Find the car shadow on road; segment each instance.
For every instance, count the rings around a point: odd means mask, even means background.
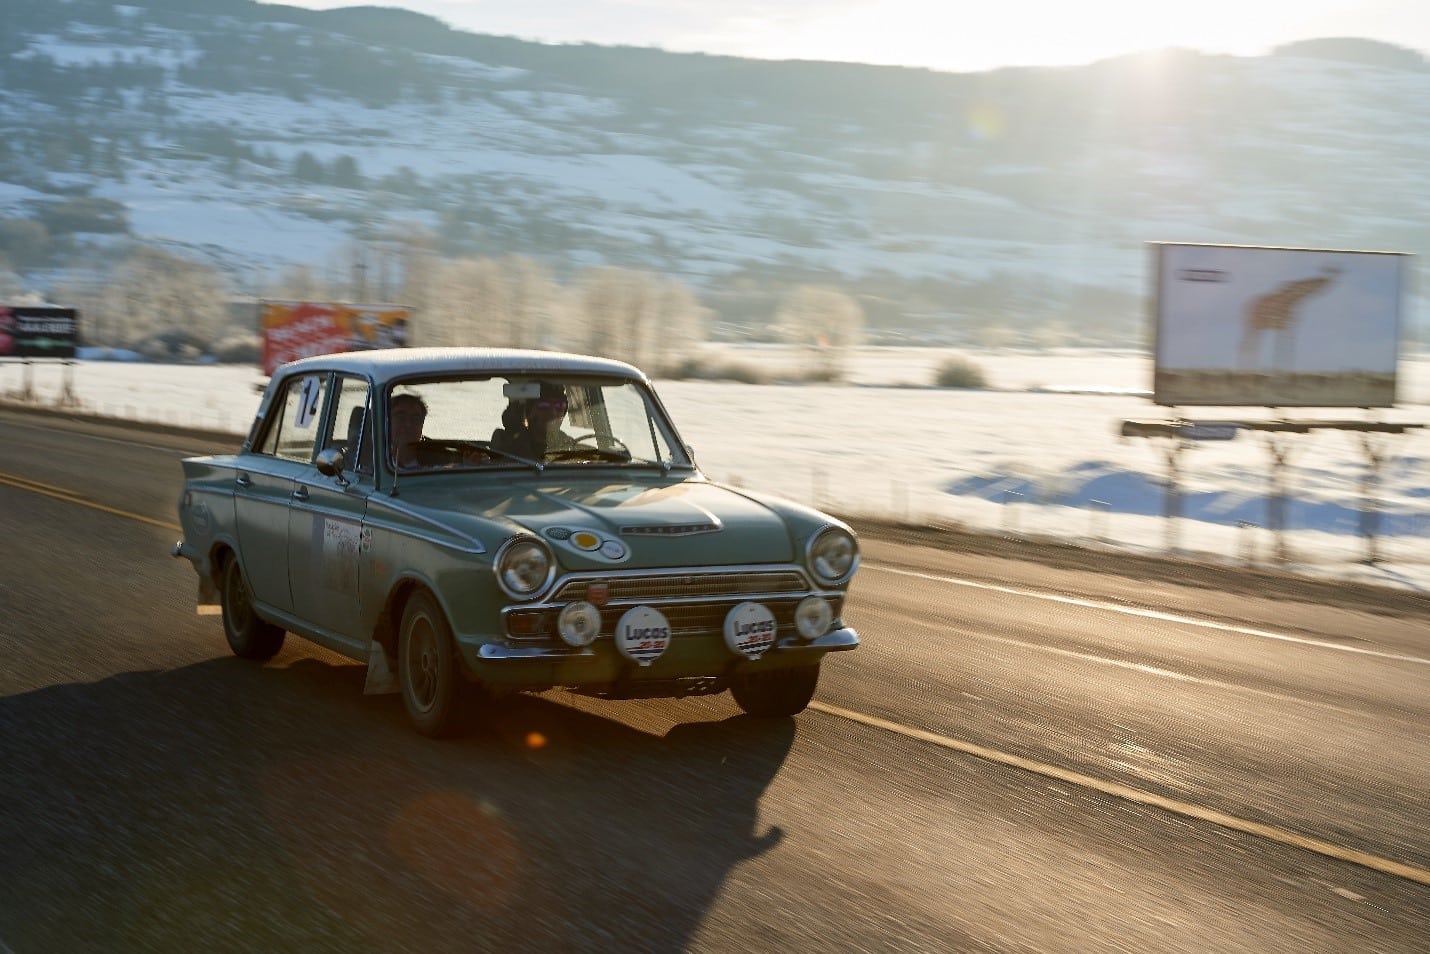
[[[454,950],[685,950],[736,868],[779,845],[781,832],[758,825],[758,801],[791,752],[796,722],[737,717],[679,723],[660,736],[541,696],[507,699],[470,738],[441,744],[410,731],[396,697],[362,697],[363,668],[285,654],[264,668],[225,657],[170,671],[125,673],[88,684],[61,685],[0,698],[0,879],[9,893],[0,915],[0,937],[17,950]]]

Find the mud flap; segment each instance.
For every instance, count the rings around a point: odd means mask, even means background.
[[[370,645],[370,649],[366,679],[363,691],[365,695],[389,694],[399,692],[398,683],[390,668],[386,654],[381,644],[374,640]]]
[[[213,582],[205,577],[201,576],[198,585],[198,590],[196,598],[196,614],[204,616],[221,615],[222,611],[219,594]]]

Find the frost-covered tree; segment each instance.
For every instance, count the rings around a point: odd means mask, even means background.
[[[559,290],[545,267],[527,257],[515,256],[502,259],[464,259],[432,265],[426,285],[428,291],[414,320],[425,344],[506,347],[550,348],[558,346],[560,318]]]
[[[510,304],[499,266],[493,260],[468,258],[443,263],[436,271],[432,297],[424,313],[424,323],[429,326],[428,343],[442,345],[479,346],[497,346],[503,343],[510,324]]]
[[[560,343],[565,337],[566,318],[567,314],[559,287],[546,266],[526,256],[512,256],[502,260],[503,269],[510,292],[510,331],[507,342],[512,347],[550,349],[560,347]]]
[[[103,318],[100,326],[110,329],[103,343],[135,348],[155,357],[197,357],[227,332],[229,290],[225,276],[216,268],[154,248],[139,248],[115,266],[109,277],[102,300]]]
[[[576,285],[571,326],[566,330],[572,349],[632,362],[649,371],[659,371],[678,360],[703,338],[706,313],[692,293],[683,284],[644,272],[607,267],[585,271]]]
[[[787,342],[809,348],[818,376],[829,378],[842,378],[845,350],[858,344],[862,337],[864,318],[862,309],[852,297],[835,289],[813,286],[800,286],[782,301],[775,316],[775,327],[781,338]]]
[[[23,285],[18,276],[4,261],[0,259],[0,301],[13,304],[23,292]]]
[[[326,285],[310,264],[293,264],[285,267],[280,273],[276,281],[271,284],[264,297],[298,301],[317,301],[326,300],[328,296]]]

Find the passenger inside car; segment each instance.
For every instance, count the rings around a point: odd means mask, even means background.
[[[568,404],[566,389],[556,382],[540,382],[538,395],[531,397],[511,397],[502,417],[502,425],[493,432],[490,445],[496,450],[534,460],[542,460],[549,451],[576,449],[578,443],[560,428],[567,414]]]

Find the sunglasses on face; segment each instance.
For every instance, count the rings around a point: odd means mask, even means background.
[[[568,406],[568,401],[564,398],[556,398],[552,399],[541,399],[537,400],[535,406],[538,410],[547,411],[565,411]]]

